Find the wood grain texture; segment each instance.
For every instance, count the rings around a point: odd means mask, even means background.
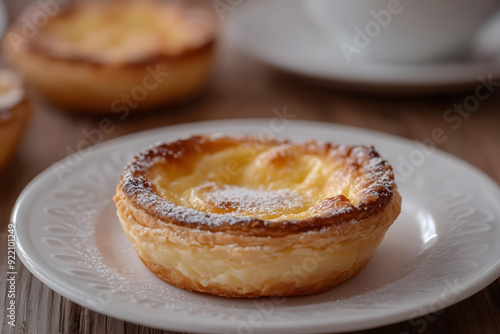
[[[124,120],[113,118],[114,131],[103,135],[100,142],[127,134],[153,128],[195,121],[234,118],[266,118],[274,116],[273,109],[283,110],[284,106],[295,119],[313,120],[348,125],[380,131],[412,139],[423,140],[430,137],[434,128],[442,128],[449,138],[437,147],[471,163],[500,183],[500,94],[497,92],[484,102],[456,130],[443,120],[443,113],[455,103],[461,103],[467,95],[451,95],[428,98],[408,98],[364,95],[327,89],[285,74],[279,73],[233,50],[229,45],[220,44],[217,59],[211,81],[204,93],[197,100],[178,108],[129,117]],[[27,183],[39,173],[73,151],[86,140],[84,132],[97,128],[101,118],[67,114],[50,105],[34,93],[35,113],[21,145],[11,164],[0,177],[0,236],[1,244],[0,269],[2,273],[7,272],[6,246],[7,226],[14,202]],[[24,268],[18,259],[17,264],[16,328],[8,327],[6,315],[7,287],[5,278],[0,281],[1,319],[1,333],[171,333],[129,323],[102,315],[75,304],[49,289]],[[442,311],[409,321],[361,332],[365,334],[399,334],[414,333],[439,334],[500,333],[500,279],[469,298]],[[18,13],[23,2],[9,1],[11,15]]]

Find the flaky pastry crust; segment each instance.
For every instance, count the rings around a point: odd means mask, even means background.
[[[116,113],[121,115],[161,106],[181,103],[194,96],[203,87],[212,64],[216,28],[215,19],[208,10],[182,1],[90,1],[61,7],[55,15],[49,16],[46,24],[30,29],[26,28],[26,18],[35,17],[39,8],[35,6],[28,8],[8,30],[2,41],[2,50],[10,64],[22,73],[28,82],[35,86],[47,99],[67,110],[95,113]]]
[[[181,288],[228,297],[250,297],[306,295],[324,291],[352,277],[366,265],[401,210],[401,198],[396,188],[392,168],[371,148],[359,146],[348,147],[313,141],[302,144],[296,144],[286,141],[260,139],[256,137],[227,137],[193,136],[188,138],[153,146],[138,154],[126,167],[114,199],[122,226],[145,265],[160,278]],[[214,166],[222,167],[219,171]]]

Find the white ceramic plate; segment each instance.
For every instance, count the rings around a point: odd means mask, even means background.
[[[437,150],[425,156],[422,148],[411,141],[379,133],[348,127],[319,123],[275,119],[271,120],[234,120],[197,123],[168,127],[140,133],[110,141],[71,156],[45,171],[29,184],[18,199],[12,215],[16,228],[19,256],[27,268],[38,278],[58,293],[79,304],[101,313],[128,321],[164,329],[199,332],[288,333],[323,332],[359,330],[407,320],[453,304],[479,291],[500,276],[500,190],[493,180],[464,162]],[[160,281],[143,266],[121,229],[112,199],[124,165],[136,152],[153,143],[195,133],[248,133],[297,140],[318,139],[347,144],[373,144],[382,155],[392,163],[399,175],[397,180],[403,199],[402,212],[367,267],[353,279],[330,291],[313,296],[277,299],[234,300],[187,292]],[[415,166],[400,165],[401,158],[413,161]]]
[[[482,41],[477,41],[476,53],[485,53],[485,59],[467,59],[448,62],[408,65],[372,63],[362,61],[353,56],[351,64],[347,62],[339,47],[319,30],[305,12],[301,1],[268,0],[247,2],[224,14],[225,38],[249,54],[277,68],[296,74],[338,83],[354,85],[355,90],[367,88],[391,92],[419,93],[417,92],[433,93],[461,88],[469,88],[480,84],[479,75],[487,78],[490,74],[494,79],[500,77],[500,44],[497,37],[500,25],[491,23],[489,30],[480,35]],[[490,45],[491,41],[485,41],[486,37],[493,34],[495,45]],[[498,47],[497,51],[490,49]]]

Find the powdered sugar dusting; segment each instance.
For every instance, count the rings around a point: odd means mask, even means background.
[[[160,197],[149,189],[142,188],[140,192],[135,189],[128,189],[130,192],[135,193],[135,200],[138,205],[142,207],[151,207],[153,211],[157,216],[175,220],[179,220],[189,224],[197,225],[209,223],[214,226],[220,226],[224,224],[228,224],[232,225],[244,222],[249,222],[254,220],[254,218],[248,217],[241,217],[233,215],[219,214],[211,214],[202,212],[192,209],[177,205]],[[124,189],[128,183],[125,181],[133,176],[127,174],[124,178],[125,184]]]
[[[287,189],[274,190],[254,189],[236,186],[225,186],[221,188],[211,188],[212,190],[204,193],[205,200],[217,208],[239,216],[253,216],[253,217],[265,215],[274,218],[278,218],[281,214],[293,212],[299,210],[304,207],[306,200],[302,195]]]

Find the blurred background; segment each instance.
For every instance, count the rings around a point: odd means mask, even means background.
[[[359,30],[351,29],[332,43],[329,35],[324,38],[324,26],[314,22],[316,16],[306,11],[304,4],[298,1],[225,1],[201,0],[193,3],[208,12],[210,24],[200,24],[195,12],[188,23],[175,21],[173,31],[183,28],[194,38],[179,38],[180,44],[165,47],[173,52],[165,60],[170,67],[180,64],[176,57],[183,56],[182,42],[188,43],[185,59],[190,59],[189,68],[208,61],[206,71],[199,79],[202,83],[173,104],[156,101],[142,111],[141,98],[128,105],[129,113],[115,111],[109,102],[110,110],[92,111],[93,106],[76,111],[40,93],[40,88],[30,82],[26,84],[27,98],[30,102],[31,114],[26,122],[26,128],[19,127],[22,136],[0,173],[0,224],[4,238],[12,207],[22,189],[38,174],[66,156],[92,145],[135,132],[182,123],[219,119],[272,118],[278,112],[290,119],[311,120],[352,126],[374,130],[424,142],[432,138],[435,128],[443,129],[447,140],[433,143],[439,148],[477,167],[500,183],[500,63],[491,43],[483,43],[481,51],[461,52],[456,58],[422,62],[372,61],[363,57],[368,40],[376,40],[379,34],[383,34],[385,13],[392,13],[395,23],[400,9],[382,8],[360,19]],[[156,330],[109,318],[72,303],[53,292],[23,268],[19,288],[30,292],[23,295],[25,305],[18,310],[25,332],[33,334],[38,326],[63,332],[77,332],[50,322],[51,312],[73,319],[81,333],[92,333],[105,323],[128,333],[152,333]],[[465,301],[448,308],[428,324],[422,333],[497,333],[500,329],[500,286],[498,281]],[[35,55],[46,52],[51,60],[63,55],[76,59],[70,47],[57,41],[57,37],[73,39],[71,32],[51,35],[54,31],[40,27],[44,39],[33,47]],[[37,6],[50,1],[4,0],[5,10],[4,24],[8,26],[26,17],[23,11],[29,4]],[[110,51],[109,58],[97,60],[87,67],[106,66],[109,59],[142,63],[140,78],[148,74],[142,58],[124,58]],[[419,329],[407,322],[363,333],[410,333]],[[37,71],[15,56],[6,61],[4,44],[2,62],[6,66],[16,65],[25,77]],[[150,61],[154,69],[163,61],[153,57]],[[124,50],[135,56],[136,48],[128,45]],[[7,126],[0,121],[0,131],[7,133]],[[144,41],[141,51],[155,44],[155,39],[151,45]],[[71,19],[52,29],[59,29],[69,22],[78,22]],[[57,77],[57,73],[46,73],[48,78]],[[40,85],[40,78],[35,75],[33,80]],[[492,31],[483,34],[488,41]],[[133,80],[132,74],[121,81]],[[211,24],[218,27],[216,31],[212,31]],[[98,48],[90,54],[99,54]],[[103,121],[107,130],[102,132]]]

